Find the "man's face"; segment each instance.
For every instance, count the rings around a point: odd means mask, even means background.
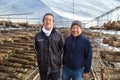
[[[52,26],[53,28],[53,21],[54,23],[53,18],[54,17],[50,15],[46,15],[44,19],[43,24],[45,26],[46,30],[50,30],[51,28]]]
[[[71,29],[71,34],[74,36],[72,37],[76,37],[80,35],[81,33],[81,28],[77,25],[73,25],[73,27]]]

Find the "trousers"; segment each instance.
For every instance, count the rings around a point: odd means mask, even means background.
[[[60,72],[58,72],[60,71],[48,74],[40,73],[40,80],[60,80]]]
[[[79,69],[72,69],[67,66],[64,65],[63,67],[62,80],[84,80],[82,78],[83,68]]]

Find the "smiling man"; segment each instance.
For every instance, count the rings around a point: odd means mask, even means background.
[[[61,61],[61,57],[63,45],[64,43],[62,35],[54,29],[54,16],[50,13],[46,13],[44,16],[42,22],[43,20],[43,25],[42,30],[35,35],[35,39],[34,48],[37,56],[37,60],[40,74],[40,80],[58,80],[60,79],[60,75]]]
[[[82,35],[82,23],[80,21],[76,20],[77,21],[73,21],[73,23],[72,23],[70,31],[71,31],[71,35],[66,38],[65,43],[64,49],[63,60],[63,71],[62,80],[82,80],[82,78],[87,78],[89,72],[90,72],[92,60],[92,49],[90,41]]]

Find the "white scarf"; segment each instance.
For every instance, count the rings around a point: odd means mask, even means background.
[[[42,30],[45,34],[46,36],[50,36],[50,35],[52,31],[53,27],[52,26],[50,30],[46,30],[44,25],[42,29]]]

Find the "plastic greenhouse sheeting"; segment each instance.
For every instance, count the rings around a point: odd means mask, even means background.
[[[115,8],[120,6],[120,0],[0,0],[0,18],[2,15],[2,19],[3,18],[7,16],[11,17],[11,16],[19,18],[17,17],[26,17],[24,16],[20,16],[14,15],[14,14],[27,13],[32,13],[27,16],[29,18],[38,18],[42,19],[43,15],[47,12],[51,12],[54,13],[56,19],[74,19],[87,20],[91,20]],[[13,15],[7,15],[9,14],[13,14]]]

